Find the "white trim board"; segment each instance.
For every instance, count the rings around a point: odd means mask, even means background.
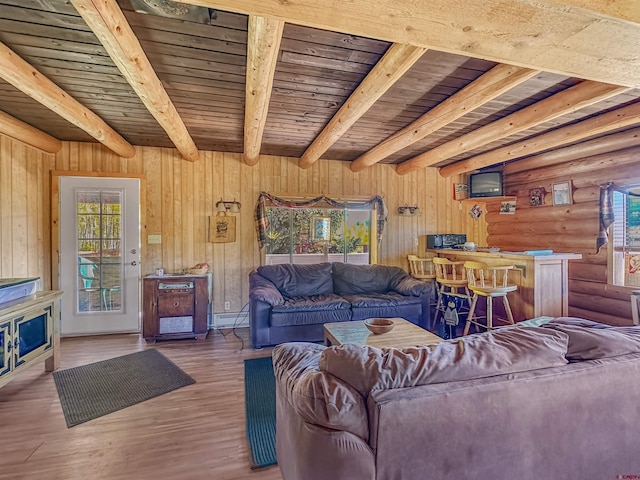
[[[248,328],[249,324],[249,316],[248,312],[227,312],[223,313],[217,313],[213,315],[213,323],[212,328],[233,328],[235,324],[235,328]]]

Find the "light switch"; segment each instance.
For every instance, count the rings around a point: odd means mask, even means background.
[[[161,235],[148,235],[148,244],[161,244]]]

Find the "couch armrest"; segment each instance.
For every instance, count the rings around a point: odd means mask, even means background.
[[[436,295],[435,281],[426,281],[416,279],[405,273],[406,274],[396,276],[390,283],[390,287],[396,292],[403,295],[412,296],[417,296],[421,298],[422,308],[422,314],[418,325],[430,331],[433,327],[431,320],[431,303],[434,302]]]
[[[322,352],[326,347],[314,343],[284,343],[275,347],[272,354],[275,378],[281,392],[289,406],[307,423],[335,430],[349,432],[359,437],[366,442],[369,436],[368,423],[368,415],[364,399],[356,389],[331,374],[319,370],[318,363]]]
[[[254,298],[250,298],[249,305],[250,335],[252,344],[254,348],[261,348],[272,344],[270,338],[270,325],[271,305]]]
[[[282,305],[285,301],[283,296],[274,284],[269,280],[261,275],[256,270],[249,273],[249,298],[257,300],[273,305]]]
[[[389,285],[395,291],[403,295],[414,296],[431,295],[433,290],[433,286],[431,282],[425,282],[425,281],[416,279],[407,274],[403,276],[394,278],[394,282]]]

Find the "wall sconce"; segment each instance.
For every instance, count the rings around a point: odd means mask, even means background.
[[[403,206],[398,207],[398,214],[402,216],[419,216],[421,213],[419,208],[417,204],[413,206],[409,206],[406,204]]]
[[[227,201],[223,201],[221,197],[219,202],[216,203],[216,209],[218,212],[222,212],[239,213],[241,206],[241,204],[234,199],[232,202]]]

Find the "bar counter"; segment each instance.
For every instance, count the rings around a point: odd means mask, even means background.
[[[518,285],[518,290],[508,295],[514,318],[517,321],[543,316],[550,316],[555,317],[568,315],[568,260],[580,260],[583,255],[572,253],[554,253],[543,255],[535,255],[522,252],[501,252],[467,251],[455,249],[429,249],[428,252],[438,256],[460,261],[469,260],[481,262],[491,266],[513,265],[515,269],[509,273],[509,283]]]

